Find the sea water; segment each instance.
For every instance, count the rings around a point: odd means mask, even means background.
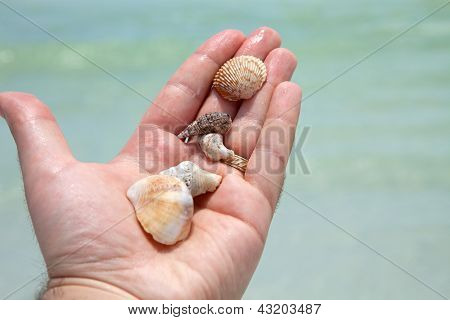
[[[278,30],[283,38],[283,46],[297,54],[299,66],[292,79],[303,87],[304,100],[299,130],[310,127],[305,143],[297,145],[297,157],[292,157],[283,194],[273,220],[263,257],[244,298],[339,299],[433,299],[441,297],[434,291],[450,297],[450,18],[450,6],[428,18],[384,47],[385,42],[398,35],[446,1],[367,0],[319,1],[130,1],[117,3],[106,1],[4,1],[8,4],[93,61],[148,97],[153,98],[182,61],[209,36],[226,28],[236,28],[248,33],[259,26],[267,25]],[[105,162],[114,157],[129,137],[148,105],[147,101],[0,3],[0,91],[26,91],[36,95],[51,107],[76,157],[81,160]],[[5,296],[36,276],[35,280],[16,292],[11,298],[33,298],[45,282],[44,265],[27,212],[15,146],[5,123],[0,121],[0,296]],[[302,156],[309,170],[302,170]]]

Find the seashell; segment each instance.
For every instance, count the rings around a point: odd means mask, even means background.
[[[248,161],[248,160],[236,154],[235,153],[232,157],[225,159],[222,160],[222,162],[244,173],[244,175],[247,169]]]
[[[262,60],[252,56],[238,56],[227,61],[217,72],[214,78],[212,85],[223,98],[232,101],[237,101],[243,99],[249,99],[261,88],[267,77],[267,72],[266,67]]]
[[[214,161],[218,161],[232,157],[234,154],[234,152],[225,147],[223,143],[223,136],[219,134],[215,133],[212,133],[200,136],[198,142],[202,150],[206,156],[210,159]]]
[[[180,180],[174,177],[163,175],[152,175],[138,181],[131,186],[127,192],[127,197],[132,203],[135,209],[137,218],[144,230],[152,235],[157,242],[168,245],[174,244],[179,241],[184,239],[188,236],[191,226],[191,219],[194,211],[192,195],[186,185]]]
[[[213,173],[206,171],[202,169],[197,165],[192,162],[188,161],[183,161],[178,165],[162,171],[159,173],[162,175],[174,176],[184,182],[190,191],[193,197],[200,195],[207,192],[212,192],[216,190],[221,181],[222,177]]]
[[[230,129],[231,125],[231,117],[229,114],[221,112],[212,112],[201,116],[196,120],[186,127],[178,136],[178,138],[183,139],[187,142],[189,138],[193,136],[206,134],[211,133],[217,133],[224,134]]]

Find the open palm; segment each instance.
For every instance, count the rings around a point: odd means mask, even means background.
[[[22,93],[0,93],[0,114],[7,120],[17,144],[24,180],[27,202],[35,230],[49,272],[49,284],[44,298],[137,298],[145,299],[170,298],[240,298],[248,284],[260,258],[274,209],[283,183],[284,171],[291,147],[299,112],[301,94],[298,85],[288,82],[296,66],[296,59],[288,50],[279,48],[280,38],[274,30],[260,27],[247,38],[238,31],[227,30],[210,38],[182,65],[165,86],[145,115],[136,131],[116,158],[107,164],[83,163],[75,160],[49,109],[33,96]],[[191,233],[187,239],[173,246],[160,245],[142,230],[134,214],[133,207],[126,197],[127,188],[140,178],[177,164],[184,160],[191,160],[205,169],[223,175],[223,181],[215,192],[195,198],[195,211]],[[225,144],[238,154],[249,159],[248,171],[245,175],[221,163],[213,163],[205,158],[195,143],[185,144],[176,137],[177,133],[199,115],[214,111],[227,112],[234,118],[232,128],[225,138]],[[268,79],[262,89],[251,99],[241,104],[225,101],[210,89],[212,78],[220,66],[233,55],[251,54],[265,60],[268,71]]]

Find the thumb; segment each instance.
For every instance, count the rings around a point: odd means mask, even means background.
[[[15,92],[0,93],[0,114],[7,122],[17,145],[18,152],[24,178],[26,184],[40,178],[44,173],[53,174],[74,160],[68,145],[49,108],[35,97],[30,94]]]

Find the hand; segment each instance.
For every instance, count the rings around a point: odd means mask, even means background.
[[[298,86],[288,81],[296,66],[296,58],[288,50],[279,48],[280,36],[271,28],[259,28],[247,38],[240,31],[226,30],[207,40],[176,72],[162,90],[143,118],[138,128],[118,156],[106,164],[78,162],[73,156],[49,108],[32,95],[12,92],[0,94],[0,115],[6,119],[17,144],[28,206],[38,241],[48,268],[49,282],[43,298],[113,298],[168,299],[185,298],[192,299],[241,298],[259,261],[284,177],[284,169],[289,156],[300,108],[301,93]],[[192,160],[204,168],[223,175],[223,181],[215,192],[195,198],[195,212],[191,233],[187,239],[173,246],[166,246],[156,243],[140,226],[135,216],[133,207],[126,197],[126,192],[130,185],[149,173],[156,173],[185,160]],[[213,111],[223,111],[231,114],[234,119],[232,128],[225,138],[226,145],[240,155],[250,159],[246,176],[224,164],[207,161],[196,144],[185,144],[175,136],[180,130],[198,116]],[[233,55],[253,55],[265,60],[268,71],[267,82],[254,98],[239,104],[226,101],[210,90],[213,76],[220,66]],[[143,131],[147,137],[144,156],[139,157],[139,135]],[[274,128],[277,133],[275,139],[269,134]]]

